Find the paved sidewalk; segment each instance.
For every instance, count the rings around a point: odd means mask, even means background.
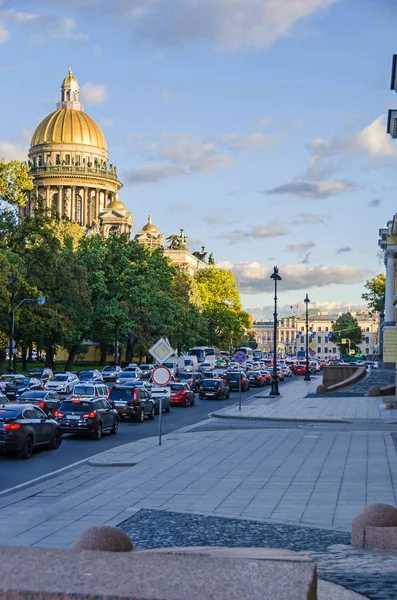
[[[240,412],[238,404],[213,412],[214,416],[226,418],[253,419],[265,419],[303,421],[351,421],[355,419],[367,419],[376,420],[380,419],[390,422],[397,422],[397,409],[391,410],[386,410],[383,397],[329,397],[307,398],[306,395],[315,393],[317,387],[321,382],[321,377],[314,377],[308,382],[300,379],[292,384],[281,388],[281,395],[277,397],[270,397],[268,388],[254,396],[250,402],[245,402]]]

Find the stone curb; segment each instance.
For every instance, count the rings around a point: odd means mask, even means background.
[[[211,418],[219,418],[226,419],[243,420],[264,421],[273,422],[271,421],[280,422],[303,423],[343,423],[345,424],[354,423],[354,419],[350,420],[346,420],[334,419],[330,420],[322,419],[300,419],[284,418],[280,417],[274,418],[270,417],[235,415],[222,414],[216,411],[214,413],[210,413],[209,416]]]

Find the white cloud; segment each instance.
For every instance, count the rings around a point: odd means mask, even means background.
[[[315,247],[315,243],[313,242],[308,241],[306,242],[302,242],[300,243],[287,245],[286,250],[286,251],[300,254],[301,253],[306,253],[308,252]]]
[[[247,134],[241,135],[234,133],[225,134],[214,140],[213,141],[219,145],[227,147],[230,151],[237,152],[243,152],[259,148],[272,142],[274,138],[272,136],[266,135],[260,132],[254,132]]]
[[[168,164],[160,164],[158,165],[145,165],[133,170],[126,174],[125,179],[129,184],[135,184],[156,183],[171,178],[185,176],[189,174],[185,167]]]
[[[346,192],[357,190],[357,186],[350,182],[346,181],[331,181],[319,182],[295,180],[291,182],[266,191],[265,193],[269,195],[276,194],[286,194],[315,199],[323,199]]]
[[[100,104],[105,102],[108,98],[107,91],[107,84],[94,84],[90,82],[86,82],[82,87],[82,102],[89,104]]]
[[[40,43],[46,40],[77,42],[85,41],[90,37],[86,34],[76,31],[77,25],[76,21],[72,18],[68,17],[59,17],[56,15],[48,13],[31,13],[19,11],[12,9],[0,10],[0,20],[4,38],[4,22],[11,22],[22,25],[27,30],[30,35],[30,40],[37,43]]]
[[[249,230],[243,231],[245,230],[236,229],[221,235],[219,237],[230,240],[230,245],[246,241],[252,239],[266,239],[284,236],[288,233],[283,224],[277,221],[273,221],[265,224],[251,227]]]
[[[221,225],[232,225],[238,223],[239,221],[230,217],[217,213],[218,214],[213,214],[202,217],[203,222],[207,225],[211,227],[218,227]]]
[[[10,37],[11,37],[9,31],[5,28],[4,24],[0,21],[0,44],[5,43],[8,41],[9,41]]]
[[[167,44],[178,44],[205,39],[212,41],[219,50],[236,50],[243,47],[257,49],[266,48],[280,38],[289,36],[298,22],[332,6],[341,0],[176,0],[172,3],[168,0],[136,0],[132,7],[127,3],[119,1],[119,10],[130,19],[135,36]]]
[[[302,213],[297,213],[291,222],[291,225],[301,225],[314,224],[312,225],[321,224],[325,224],[325,220],[330,218],[331,214],[323,214],[315,213],[306,212]]]
[[[113,119],[107,118],[103,119],[102,119],[100,123],[102,127],[111,127],[114,123]]]
[[[6,161],[17,160],[22,161],[26,161],[28,152],[28,146],[21,143],[15,143],[7,141],[0,141],[0,161],[3,157]]]
[[[363,282],[374,273],[363,269],[359,269],[344,265],[325,266],[321,265],[315,266],[308,266],[300,264],[279,266],[279,272],[282,279],[279,286],[280,292],[294,290],[306,290],[316,287],[324,287],[334,284],[342,284],[346,285]],[[252,262],[233,263],[225,261],[217,264],[219,267],[231,270],[234,274],[239,285],[241,293],[252,294],[273,291],[273,282],[269,279],[274,266]]]
[[[267,126],[270,122],[270,117],[262,117],[258,119],[258,125],[262,127],[267,127]]]

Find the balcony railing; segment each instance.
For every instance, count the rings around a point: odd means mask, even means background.
[[[95,166],[87,167],[89,166],[66,165],[44,165],[42,166],[34,166],[30,168],[30,174],[33,175],[58,175],[56,174],[91,176],[91,175],[108,178],[117,181],[118,179],[115,167],[102,168],[99,166]]]

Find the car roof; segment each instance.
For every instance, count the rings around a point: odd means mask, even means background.
[[[49,393],[54,393],[44,390],[28,390],[30,391],[23,392],[21,396],[19,397],[23,398],[22,397],[26,398],[27,397],[33,397],[31,398],[41,397]]]
[[[30,407],[34,407],[36,405],[26,402],[28,403],[18,403],[20,404],[14,403],[8,403],[5,405],[3,406],[6,406],[7,410],[16,410],[14,411],[19,412],[23,409],[22,408]]]
[[[80,402],[92,402],[96,400],[104,398],[104,397],[89,396],[85,397],[73,397],[72,395],[72,397],[64,399],[62,402],[62,403],[69,402],[76,403],[76,404]]]

